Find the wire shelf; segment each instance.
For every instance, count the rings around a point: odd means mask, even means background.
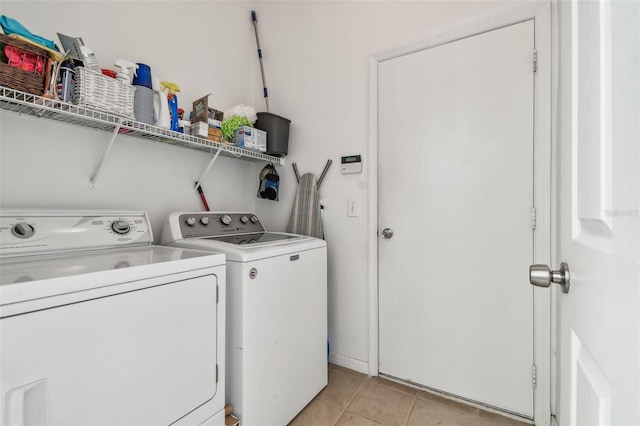
[[[216,142],[196,136],[188,135],[125,118],[111,113],[103,112],[93,109],[35,95],[0,86],[0,110],[12,112],[29,116],[47,119],[94,129],[106,131],[114,131],[119,125],[121,134],[210,153],[220,150],[221,155],[229,156],[245,160],[271,162],[282,166],[286,163],[284,157],[271,156],[259,152],[237,147],[226,143]]]

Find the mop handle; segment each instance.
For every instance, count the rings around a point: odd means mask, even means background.
[[[205,195],[201,186],[196,182],[197,188],[197,190],[199,194],[204,207],[206,211],[210,211]]]
[[[269,108],[268,91],[267,89],[263,63],[262,51],[261,51],[259,39],[257,27],[257,20],[256,11],[251,12],[253,22],[258,54],[262,79],[264,96],[267,112],[269,112]]]

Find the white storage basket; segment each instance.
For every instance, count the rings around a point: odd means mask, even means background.
[[[84,67],[77,67],[75,70],[76,76],[75,91],[73,101],[75,104],[108,112],[123,116],[130,119],[135,119],[134,106],[135,87],[129,84],[125,84],[117,80],[104,75],[99,72],[88,69]]]

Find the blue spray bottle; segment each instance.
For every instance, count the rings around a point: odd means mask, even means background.
[[[178,116],[178,101],[177,97],[175,93],[180,91],[178,85],[174,83],[165,81],[161,81],[160,83],[163,87],[163,91],[166,88],[169,92],[167,99],[171,116],[171,121],[170,130],[175,131],[179,131]]]

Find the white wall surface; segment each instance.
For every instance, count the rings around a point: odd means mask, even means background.
[[[369,165],[367,155],[367,112],[368,58],[375,53],[521,5],[523,1],[158,1],[77,1],[63,2],[3,0],[0,12],[17,19],[35,33],[57,40],[56,32],[81,37],[94,50],[102,67],[109,67],[118,58],[147,63],[158,77],[178,83],[183,90],[178,95],[182,107],[189,112],[192,100],[212,91],[210,104],[220,110],[241,103],[254,105],[259,112],[264,109],[250,10],[256,9],[272,112],[292,120],[287,166],[278,168],[281,178],[279,203],[255,198],[259,173],[264,164],[220,158],[203,184],[212,209],[255,209],[270,230],[279,231],[286,229],[296,184],[290,163],[296,162],[301,173],[313,172],[318,178],[328,158],[334,162],[320,190],[325,206],[325,232],[329,250],[329,334],[333,359],[365,371],[368,356],[367,223],[367,178]],[[109,134],[4,113],[0,113],[0,207],[95,208],[131,208],[149,211],[158,241],[162,221],[170,211],[202,209],[193,185],[209,160],[206,154],[125,137],[119,138],[94,190],[88,189],[88,180],[109,140]],[[340,156],[362,154],[364,167],[363,174],[340,175]],[[361,211],[359,218],[347,217],[347,199],[358,200]],[[398,150],[403,150],[403,139],[411,136],[410,129],[398,129]],[[407,167],[420,167],[420,160],[407,152]],[[422,201],[416,188],[416,204]]]
[[[324,225],[329,257],[329,335],[333,360],[367,371],[368,343],[367,237],[367,219],[367,184],[368,170],[377,165],[368,163],[367,148],[368,61],[370,56],[380,51],[425,38],[431,34],[518,6],[525,2],[477,1],[389,1],[371,2],[349,1],[260,1],[256,4],[271,110],[292,120],[287,166],[280,168],[281,184],[280,203],[257,200],[258,213],[271,229],[285,229],[293,199],[296,182],[290,163],[297,163],[300,173],[313,172],[318,178],[328,158],[334,161],[320,189],[325,205]],[[362,174],[340,175],[340,156],[362,154],[364,169]],[[358,200],[361,211],[360,217],[347,217],[347,199]],[[403,151],[403,140],[411,136],[411,129],[398,129],[397,148]],[[407,167],[420,167],[420,159],[406,151]],[[419,195],[420,188],[415,187],[416,203],[426,202]],[[259,73],[255,72],[256,85],[260,85]],[[259,95],[255,102],[260,106]]]

